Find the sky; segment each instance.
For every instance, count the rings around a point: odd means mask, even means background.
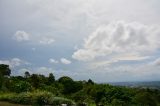
[[[50,73],[54,73],[57,79],[62,76],[68,76],[76,80],[86,80],[91,79],[96,82],[112,82],[135,81],[160,81],[160,13],[159,15],[160,7],[160,0],[0,0],[0,64],[9,64],[12,71],[12,75],[24,75],[25,71],[38,74],[43,74],[47,76]]]

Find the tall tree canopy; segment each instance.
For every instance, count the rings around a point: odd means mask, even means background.
[[[9,69],[9,65],[1,64],[0,65],[0,75],[5,76],[10,76],[11,72],[10,67]]]

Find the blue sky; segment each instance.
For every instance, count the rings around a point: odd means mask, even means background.
[[[69,76],[76,80],[86,80],[90,78],[97,82],[127,81],[147,81],[160,80],[160,19],[159,10],[160,12],[160,0],[80,0],[15,0],[14,1],[8,0],[0,0],[0,64],[9,64],[12,70],[12,75],[23,75],[25,71],[29,71],[31,73],[37,73],[47,75],[52,72],[58,78],[64,75]]]

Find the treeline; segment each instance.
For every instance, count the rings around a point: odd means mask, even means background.
[[[1,64],[0,67],[0,100],[3,101],[7,101],[20,104],[24,104],[35,105],[33,104],[42,105],[50,105],[57,106],[63,104],[67,104],[67,106],[73,106],[71,105],[82,106],[87,106],[85,105],[92,106],[156,106],[160,105],[160,90],[156,89],[147,89],[120,87],[114,86],[107,84],[99,84],[95,83],[90,79],[87,81],[75,81],[71,78],[67,76],[60,77],[59,79],[55,80],[55,77],[53,73],[51,73],[47,76],[46,76],[39,74],[30,74],[29,72],[25,72],[23,76],[10,76],[11,72],[8,65]]]

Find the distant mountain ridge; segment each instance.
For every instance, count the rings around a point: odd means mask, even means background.
[[[136,87],[149,88],[156,89],[160,89],[160,81],[144,81],[140,82],[136,81],[138,82],[134,81],[136,82],[109,82],[109,84],[116,86],[121,86],[132,87]]]

